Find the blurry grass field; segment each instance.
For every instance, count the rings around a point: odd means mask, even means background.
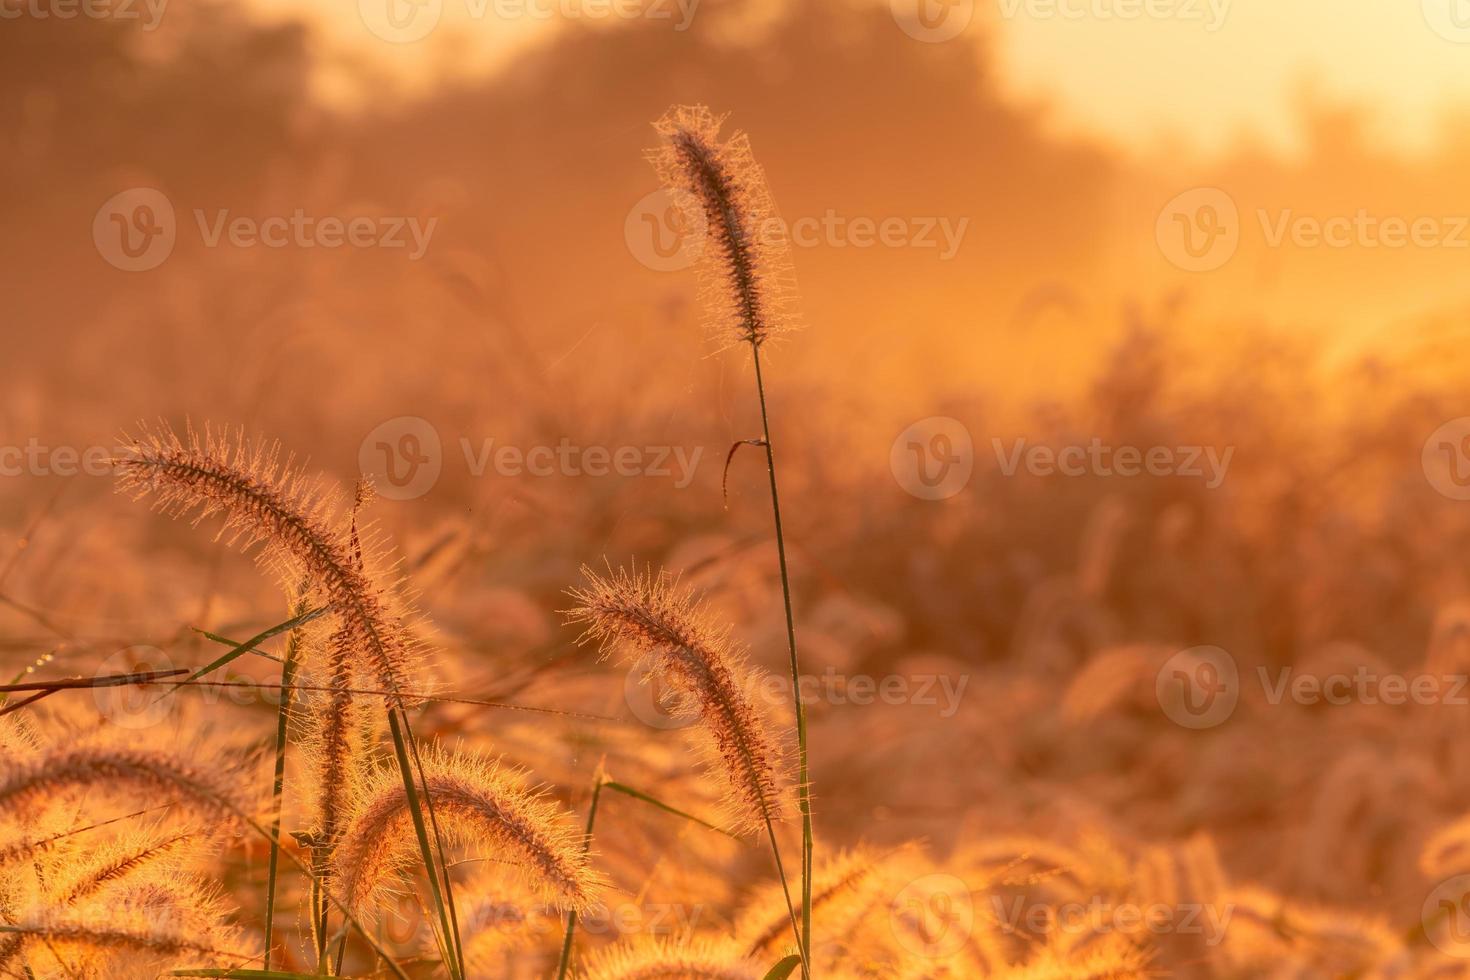
[[[96,74],[65,74],[56,25],[26,25],[34,44],[0,67],[36,90],[13,106],[8,211],[31,238],[0,230],[15,282],[13,355],[0,399],[0,684],[0,975],[31,978],[197,976],[591,977],[1428,978],[1470,974],[1470,775],[1459,748],[1470,725],[1470,449],[1463,333],[1455,316],[1410,316],[1397,341],[1357,353],[1255,324],[1201,325],[1187,292],[1113,309],[1059,271],[1089,239],[1096,190],[1112,178],[1086,148],[1049,143],[984,93],[968,104],[997,146],[989,183],[1040,168],[1062,189],[1032,194],[985,235],[986,293],[1023,292],[1008,318],[908,256],[832,276],[830,252],[757,236],[788,186],[804,210],[831,185],[862,200],[872,145],[806,147],[768,106],[721,123],[702,109],[674,109],[654,130],[607,115],[507,127],[517,93],[475,94],[509,139],[487,178],[454,127],[472,96],[453,93],[424,121],[383,110],[312,141],[309,113],[291,103],[302,43],[289,29],[240,31],[222,7],[201,15],[211,51],[249,44],[258,88],[233,90],[210,65],[139,57],[94,27]],[[103,304],[30,263],[78,264],[50,229],[82,227],[115,188],[157,181],[186,209],[224,200],[461,217],[415,267],[378,255],[207,253],[181,246],[157,277],[110,279]],[[79,199],[41,164],[92,152],[56,106],[104,126],[119,75],[239,104],[168,103],[149,132],[216,126],[203,151],[141,147]],[[705,268],[658,276],[628,256],[624,211],[660,181],[684,220],[706,227]],[[847,61],[812,42],[799,97],[816,101]],[[389,144],[406,168],[346,178],[343,153]],[[1171,471],[1127,473],[1118,449],[1163,453]],[[912,70],[933,85],[969,64],[949,53]],[[575,59],[609,42],[586,34],[546,57]],[[802,49],[808,14],[784,25],[778,50]],[[781,84],[730,54],[723,76]],[[652,68],[627,90],[663,92]],[[816,266],[800,301],[792,272]],[[1354,140],[1324,123],[1329,149]]]

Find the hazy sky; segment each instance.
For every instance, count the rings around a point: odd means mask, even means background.
[[[928,4],[929,23],[969,24],[955,39],[938,43],[976,43],[992,25],[1004,74],[1016,95],[1050,105],[1055,124],[1109,134],[1132,147],[1150,149],[1179,142],[1199,151],[1217,149],[1246,131],[1284,151],[1293,147],[1295,112],[1306,94],[1363,104],[1375,110],[1383,139],[1407,148],[1422,147],[1440,131],[1437,121],[1448,107],[1470,103],[1470,0],[874,0],[893,9],[896,23],[919,3]],[[578,8],[579,0],[252,0],[262,10],[301,16],[321,24],[334,54],[379,67],[405,82],[423,84],[450,62],[488,71],[519,47],[545,36],[552,22],[544,18],[474,14],[516,3],[544,11]],[[437,28],[423,39],[404,43],[383,42],[365,23],[393,4],[403,23],[427,12],[437,18]],[[700,30],[698,0],[648,0],[663,4],[675,20],[690,12],[689,30]],[[329,66],[323,72],[321,90],[332,98],[351,98]]]
[[[1306,91],[1374,107],[1384,137],[1396,143],[1421,146],[1438,132],[1438,117],[1454,103],[1470,103],[1470,0],[1212,0],[1224,19],[1217,24],[1210,0],[1160,0],[1161,7],[1178,9],[1182,16],[1136,20],[1025,16],[999,17],[1003,58],[1013,82],[1029,92],[1048,95],[1062,117],[1149,142],[1167,134],[1183,134],[1195,145],[1214,149],[1245,128],[1282,147],[1291,145],[1297,105]],[[1105,10],[1122,0],[1072,0],[1070,9]],[[1013,0],[988,0],[987,6],[1014,8]],[[1044,3],[1032,2],[1030,9],[1047,10]]]

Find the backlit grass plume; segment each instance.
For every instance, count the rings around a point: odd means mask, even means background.
[[[644,935],[634,940],[613,945],[595,957],[586,973],[581,975],[581,980],[757,980],[762,974],[755,964],[743,958],[738,948],[727,942],[698,938],[665,938]]]
[[[153,831],[144,834],[127,836],[107,843],[90,854],[85,861],[66,869],[66,877],[59,885],[55,901],[59,905],[73,905],[112,886],[141,878],[175,871],[184,851],[197,842],[197,836],[190,831],[176,832]]]
[[[307,744],[315,773],[317,800],[318,833],[326,844],[335,840],[341,828],[347,798],[364,754],[361,749],[363,727],[353,694],[354,679],[349,658],[339,655],[347,638],[340,631],[332,637],[333,653],[329,660],[328,691],[314,693]]]
[[[490,762],[462,755],[425,751],[423,779],[447,840],[480,845],[518,871],[522,882],[536,898],[562,909],[587,910],[603,884],[599,875],[590,868],[579,835],[557,804],[523,788],[520,775]],[[414,862],[416,854],[408,800],[399,774],[386,770],[371,778],[359,797],[334,851],[335,874],[344,904],[355,912],[368,910],[397,883],[399,874]]]
[[[1441,828],[1432,834],[1421,850],[1418,863],[1421,870],[1428,878],[1436,879],[1464,873],[1470,869],[1470,815],[1459,819]]]
[[[584,567],[587,585],[571,592],[578,604],[570,613],[570,621],[586,625],[584,639],[597,641],[604,651],[622,645],[636,656],[649,657],[650,674],[668,683],[666,697],[675,716],[698,724],[692,727],[707,767],[724,781],[730,821],[739,831],[753,832],[786,816],[789,784],[782,755],[750,695],[759,679],[733,644],[728,627],[715,626],[701,608],[698,598],[663,574],[621,570],[602,577]]]
[[[723,141],[718,135],[723,120],[702,106],[675,106],[653,125],[662,143],[648,155],[688,222],[703,221],[706,237],[702,266],[706,310],[715,327],[734,343],[749,343],[763,431],[759,440],[745,440],[764,447],[788,644],[791,684],[799,692],[802,680],[770,418],[761,357],[762,346],[772,336],[792,326],[791,305],[795,290],[787,243],[762,168],[755,162],[747,137],[738,132]],[[814,836],[807,723],[801,697],[793,698],[797,750],[797,789],[802,825],[800,942],[803,978],[810,978]],[[780,866],[779,852],[772,832],[773,851]]]
[[[159,750],[85,742],[51,748],[29,758],[0,758],[0,814],[43,807],[76,790],[125,793],[135,798],[167,802],[211,820],[229,823],[250,817],[250,805],[238,792],[237,768],[227,764],[195,762],[176,754]]]
[[[883,896],[891,877],[891,867],[896,859],[912,850],[912,844],[882,853],[866,847],[834,853],[818,866],[814,877],[812,902],[813,914],[824,921],[814,957],[820,965],[822,941],[840,946],[850,939],[852,930]],[[786,912],[778,889],[773,885],[757,889],[745,904],[745,910],[736,921],[735,933],[747,954],[762,961],[780,950],[787,933]]]
[[[507,960],[518,952],[534,946],[539,936],[536,919],[546,908],[535,897],[535,891],[525,888],[522,876],[504,872],[495,867],[483,871],[457,890],[468,975],[473,977],[505,975]],[[424,945],[425,956],[435,956],[432,942],[426,938]]]
[[[217,514],[224,518],[218,535],[246,550],[263,543],[260,559],[277,573],[289,591],[304,578],[340,620],[344,641],[385,692],[408,693],[408,682],[420,665],[421,650],[402,620],[388,609],[383,593],[365,571],[363,553],[376,550],[370,542],[365,549],[354,525],[338,519],[336,497],[326,490],[321,479],[307,477],[274,443],[247,440],[242,433],[223,434],[206,427],[202,434],[189,425],[182,438],[167,428],[146,430],[127,440],[128,451],[113,462],[121,490],[140,498],[152,495],[155,508],[176,517],[190,517],[195,524]]]
[[[1402,953],[1402,937],[1385,922],[1342,908],[1318,908],[1309,903],[1292,901],[1271,890],[1257,886],[1238,886],[1213,898],[1217,908],[1230,911],[1228,931],[1219,948],[1230,976],[1266,976],[1281,971],[1282,963],[1291,963],[1298,976],[1326,976],[1339,977],[1385,975],[1374,970]],[[1446,924],[1431,918],[1422,927],[1432,932]],[[1454,976],[1453,970],[1439,975]]]
[[[226,924],[226,908],[214,888],[199,886],[189,877],[152,881],[124,888],[112,888],[83,905],[47,909],[12,923],[0,924],[0,936],[10,941],[0,945],[0,975],[35,977],[91,977],[118,980],[155,977],[172,968],[212,965],[226,969],[237,968],[259,957],[257,953],[242,951],[239,931]]]
[[[675,106],[653,125],[662,142],[646,154],[689,227],[705,229],[700,266],[705,304],[713,334],[731,344],[745,342],[758,346],[775,335],[793,327],[792,297],[795,288],[786,237],[761,167],[755,162],[747,135],[738,131],[721,140],[722,118],[703,106]]]
[[[732,643],[729,628],[716,626],[703,612],[696,597],[663,574],[622,569],[601,577],[584,566],[585,586],[570,592],[577,604],[569,613],[569,621],[585,625],[583,641],[597,641],[604,652],[620,646],[649,659],[650,675],[668,683],[667,700],[675,715],[696,723],[692,730],[707,770],[719,774],[726,786],[727,820],[738,830],[753,832],[764,826],[795,941],[802,952],[803,976],[809,962],[798,916],[792,901],[774,824],[784,816],[787,783],[780,751],[749,695],[757,678]]]
[[[1050,943],[1042,947],[1027,963],[1004,974],[1005,980],[1149,980],[1154,974],[1149,965],[1150,955],[1117,934],[1106,934],[1099,945],[1074,950],[1061,943]]]
[[[376,714],[365,711],[363,700],[352,693],[359,685],[348,630],[338,628],[323,642],[326,652],[326,690],[310,692],[303,700],[305,723],[300,738],[311,776],[309,783],[314,805],[315,825],[299,838],[311,845],[313,867],[317,876],[315,918],[318,943],[326,943],[326,918],[331,914],[324,897],[330,886],[330,856],[343,830],[354,793],[361,785],[371,764]]]

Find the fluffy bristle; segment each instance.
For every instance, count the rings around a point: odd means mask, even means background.
[[[657,173],[691,227],[704,227],[705,237],[700,265],[705,303],[713,332],[730,343],[745,342],[758,347],[771,337],[793,327],[792,297],[794,288],[787,238],[770,194],[764,172],[755,161],[746,135],[738,131],[722,141],[719,132],[724,119],[703,106],[674,106],[653,125],[662,142],[647,154]]]
[[[436,818],[447,839],[484,844],[519,870],[522,882],[540,899],[563,909],[590,909],[603,881],[589,866],[580,836],[558,805],[524,789],[519,775],[490,762],[461,755],[430,752],[423,757],[424,775]],[[364,788],[341,837],[333,859],[344,904],[356,911],[368,911],[416,856],[409,802],[397,770],[376,774]]]
[[[1470,817],[1463,817],[1434,832],[1423,846],[1419,859],[1419,866],[1425,875],[1432,878],[1442,878],[1470,871]]]
[[[351,658],[345,652],[350,641],[345,632],[338,630],[329,640],[327,691],[313,692],[307,702],[310,709],[305,745],[313,768],[317,816],[316,834],[323,847],[330,847],[340,833],[352,786],[358,782],[367,753],[364,744],[368,736],[358,701],[351,692],[355,681]]]
[[[1024,965],[1004,974],[1005,980],[1146,980],[1151,976],[1148,953],[1120,938],[1109,936],[1097,945],[1079,950],[1069,949],[1059,945],[1047,945]]]
[[[195,762],[169,752],[86,743],[52,749],[29,759],[0,759],[0,814],[18,808],[43,806],[78,788],[128,792],[142,798],[159,797],[211,819],[232,822],[249,815],[249,806],[239,797],[232,781],[236,770],[227,764]]]
[[[840,943],[847,938],[848,929],[880,899],[890,876],[886,872],[893,859],[910,851],[912,844],[896,850],[877,852],[864,847],[836,853],[815,868],[812,892],[813,923],[819,927],[816,943],[820,945],[824,937]],[[746,910],[737,921],[736,932],[742,947],[753,957],[758,958],[780,949],[783,942],[789,943],[789,918],[779,885],[770,884],[756,891],[746,904]]]
[[[540,917],[546,910],[533,891],[526,888],[521,877],[498,869],[490,869],[479,874],[462,886],[456,884],[455,895],[469,976],[491,976],[504,972],[503,957],[517,950],[534,945],[539,935]],[[424,937],[424,953],[430,957],[437,955],[433,937]]]
[[[614,945],[594,959],[581,980],[754,980],[762,974],[755,965],[745,959],[733,944],[697,938],[676,939],[643,936],[633,941]]]
[[[320,600],[331,605],[350,648],[385,691],[404,694],[420,660],[417,645],[401,618],[388,611],[383,593],[364,570],[363,545],[355,525],[337,519],[335,497],[324,490],[320,479],[307,479],[273,443],[248,441],[242,434],[221,434],[207,427],[202,434],[189,425],[182,439],[170,429],[145,430],[127,441],[130,450],[114,462],[120,489],[139,498],[152,495],[157,509],[176,517],[191,517],[195,524],[215,514],[224,516],[220,535],[244,548],[264,543],[262,557],[291,589],[304,578]]]
[[[75,906],[47,908],[7,926],[7,943],[0,944],[0,971],[7,971],[24,957],[26,976],[80,976],[110,979],[155,977],[174,967],[216,965],[228,968],[239,967],[259,957],[256,953],[241,951],[238,931],[225,924],[226,910],[215,889],[198,886],[190,877],[176,877],[167,882],[153,881],[125,888],[112,887],[89,902]]]
[[[672,709],[678,715],[699,722],[694,732],[704,737],[705,764],[722,773],[727,784],[731,816],[739,830],[752,831],[784,818],[789,809],[785,798],[789,785],[783,756],[749,695],[760,677],[746,665],[732,643],[728,629],[714,626],[703,612],[696,597],[666,576],[621,569],[603,578],[584,567],[588,585],[571,593],[579,604],[570,613],[570,621],[586,625],[585,639],[598,641],[604,649],[620,643],[651,659],[651,671],[668,681]]]
[[[56,902],[61,905],[71,905],[109,887],[161,874],[178,863],[182,851],[196,836],[190,832],[161,833],[151,832],[110,842],[91,854],[82,867],[71,869],[66,881],[59,887]]]

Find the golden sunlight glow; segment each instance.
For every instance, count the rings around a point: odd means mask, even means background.
[[[1301,109],[1305,104],[1345,102],[1373,113],[1375,135],[1399,150],[1420,151],[1438,140],[1446,111],[1470,101],[1470,5],[1463,0],[1426,0],[1389,4],[1254,0],[953,0],[954,17],[969,17],[963,38],[994,45],[1004,85],[1018,97],[1048,105],[1054,125],[1106,137],[1135,150],[1185,147],[1215,153],[1244,137],[1287,152],[1301,148]],[[503,66],[515,53],[550,36],[581,4],[569,0],[250,0],[264,15],[305,20],[319,28],[325,55],[316,83],[331,101],[348,104],[362,96],[340,71],[344,65],[371,66],[413,93],[454,75],[482,75]],[[381,9],[432,10],[439,26],[430,38],[385,45],[367,24]],[[505,17],[494,12],[512,8],[528,14]],[[685,0],[687,10],[699,11],[698,0]]]

